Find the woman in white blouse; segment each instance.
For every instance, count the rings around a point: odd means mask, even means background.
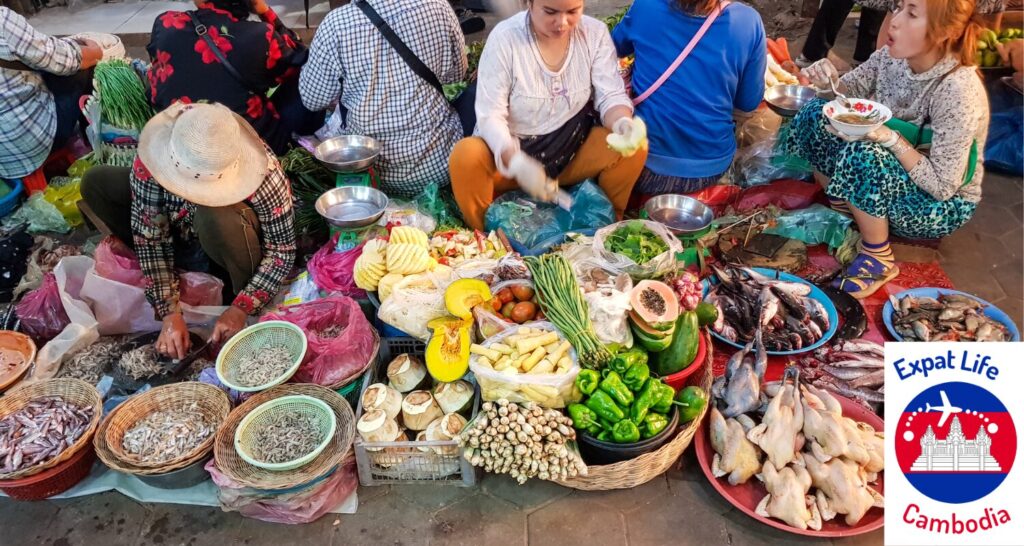
[[[459,141],[449,159],[453,192],[468,226],[482,230],[486,211],[496,195],[519,188],[536,199],[554,201],[560,185],[571,185],[594,177],[621,217],[646,158],[645,134],[641,124],[634,124],[632,104],[617,69],[617,53],[604,23],[583,15],[584,0],[531,0],[527,9],[498,24],[490,34],[479,64],[476,104],[477,124],[475,136]],[[635,143],[620,153],[609,148],[606,138],[613,132]]]

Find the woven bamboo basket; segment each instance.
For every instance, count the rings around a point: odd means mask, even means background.
[[[233,410],[217,433],[214,445],[215,462],[219,470],[228,477],[245,486],[263,490],[282,490],[302,485],[328,474],[339,465],[351,449],[355,435],[355,417],[351,408],[341,395],[325,387],[308,384],[284,384],[255,395]],[[310,463],[298,469],[277,472],[259,468],[244,461],[235,449],[234,442],[236,431],[243,418],[265,402],[288,395],[306,395],[325,401],[335,411],[336,425],[334,437],[324,450]]]
[[[177,467],[181,463],[195,460],[211,450],[216,435],[212,434],[190,452],[166,461],[144,461],[126,451],[123,447],[123,439],[126,433],[151,413],[195,405],[211,424],[213,431],[217,430],[231,411],[231,402],[227,395],[216,386],[198,382],[181,382],[154,388],[146,392],[133,396],[119,406],[117,412],[106,420],[106,430],[104,434],[105,447],[119,460],[134,467],[158,469],[161,474]]]
[[[109,449],[106,440],[106,432],[112,420],[123,406],[117,406],[101,422],[93,438],[93,444],[97,457],[107,466],[113,470],[127,474],[139,476],[155,476],[165,474],[188,467],[198,461],[211,456],[212,445],[187,460],[172,465],[156,468],[139,467],[121,460]]]
[[[583,490],[608,490],[633,488],[643,484],[666,472],[679,458],[692,441],[707,412],[707,405],[704,410],[693,420],[678,430],[674,438],[657,450],[639,456],[633,459],[609,465],[589,466],[587,475],[556,482],[566,487]],[[706,339],[708,349],[704,362],[701,364],[704,368],[698,384],[709,394],[713,378],[713,352],[710,339]]]
[[[92,418],[85,430],[75,442],[56,457],[50,460],[16,472],[0,474],[0,480],[14,480],[33,475],[56,466],[69,459],[91,442],[92,437],[99,425],[102,415],[102,397],[95,387],[82,380],[70,378],[60,378],[35,382],[18,387],[6,393],[0,400],[0,419],[19,410],[33,400],[50,396],[58,396],[67,402],[80,406],[92,408],[93,412]]]
[[[381,339],[376,330],[372,330],[374,338],[374,347],[370,356],[365,364],[358,372],[339,382],[328,386],[332,390],[337,391],[352,383],[362,379],[367,369],[368,369],[377,362],[380,353]]]

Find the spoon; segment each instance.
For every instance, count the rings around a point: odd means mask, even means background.
[[[830,78],[830,82],[831,88],[839,104],[845,108],[850,109],[852,108],[852,105],[846,96],[838,91],[836,87],[836,82],[834,78]]]

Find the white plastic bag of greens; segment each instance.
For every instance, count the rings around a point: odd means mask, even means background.
[[[378,318],[385,323],[421,341],[427,341],[431,333],[426,324],[434,319],[449,316],[445,306],[444,291],[453,280],[450,268],[445,268],[439,272],[429,272],[408,276],[395,284],[389,297],[381,303],[378,313]]]
[[[627,348],[633,346],[633,338],[627,317],[631,307],[629,294],[633,286],[631,278],[626,273],[612,278],[600,269],[591,270],[589,277],[581,277],[581,285],[584,289],[584,297],[588,305],[588,313],[599,341],[604,344],[617,344]]]
[[[476,354],[470,355],[470,367],[480,387],[483,400],[492,401],[504,398],[517,403],[534,402],[543,407],[557,409],[563,408],[580,399],[579,393],[574,388],[574,382],[580,370],[576,350],[569,345],[568,352],[571,364],[564,373],[522,373],[512,365],[500,370],[480,362],[481,356]],[[521,336],[525,328],[530,328],[557,333],[557,344],[567,343],[564,337],[550,322],[536,321],[510,328],[485,340],[482,346],[489,349],[498,344],[514,349],[515,336]]]
[[[595,234],[593,244],[594,253],[602,268],[612,273],[627,273],[634,279],[647,279],[663,276],[676,268],[676,254],[684,249],[679,241],[663,224],[644,220],[629,220],[613,224],[599,230]]]

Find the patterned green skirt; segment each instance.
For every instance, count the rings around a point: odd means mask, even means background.
[[[823,100],[817,99],[805,105],[780,136],[780,153],[802,157],[831,180],[825,193],[834,199],[841,199],[872,216],[888,219],[892,234],[909,238],[940,238],[950,234],[968,221],[976,210],[976,204],[957,195],[945,201],[939,201],[913,183],[905,169],[889,151],[877,144],[866,142],[847,142],[826,131],[827,120],[822,113]]]

